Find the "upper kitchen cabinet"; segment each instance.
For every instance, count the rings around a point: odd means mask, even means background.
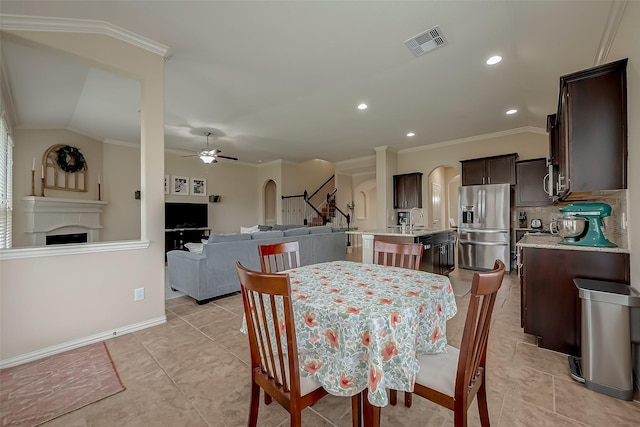
[[[462,167],[462,185],[504,184],[505,183],[513,185],[516,184],[515,163],[518,155],[514,153],[505,155],[482,158],[466,160],[461,161]]]
[[[587,192],[627,188],[627,144],[626,71],[627,59],[625,59],[561,77],[558,110],[553,126],[557,126],[557,134],[550,132],[550,153],[554,167],[554,194],[561,199],[579,199]]]
[[[543,206],[553,204],[550,198],[545,187],[548,181],[548,171],[546,158],[535,159],[516,162],[516,172],[517,182],[515,194],[515,202],[516,206]]]
[[[422,208],[422,173],[417,172],[408,174],[394,175],[393,177],[394,195],[394,208],[405,208],[409,209],[415,207]]]

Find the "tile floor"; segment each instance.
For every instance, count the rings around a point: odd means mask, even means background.
[[[167,323],[162,325],[108,340],[107,344],[126,390],[120,393],[49,422],[45,426],[246,426],[249,397],[249,354],[247,336],[239,332],[242,316],[241,296],[237,294],[200,306],[185,295],[166,300]],[[569,378],[566,355],[538,348],[532,336],[524,334],[520,326],[520,296],[517,277],[514,273],[505,277],[495,308],[488,353],[488,381],[490,418],[493,426],[640,426],[640,401],[625,402],[590,391]],[[412,408],[387,406],[382,411],[382,426],[453,426],[453,418],[451,412],[416,396]],[[350,399],[328,396],[303,412],[303,426],[349,426],[351,421]],[[276,402],[268,406],[261,405],[258,426],[289,426],[288,415]],[[459,314],[448,322],[447,337],[453,345],[459,345],[469,295],[457,298]],[[472,272],[457,269],[450,277],[457,293],[468,285]],[[471,426],[480,425],[475,402],[469,410]]]

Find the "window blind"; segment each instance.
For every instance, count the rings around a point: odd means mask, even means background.
[[[13,142],[9,133],[9,128],[5,119],[4,114],[0,115],[0,248],[8,248],[12,247],[12,213],[13,209],[12,188],[13,145]]]

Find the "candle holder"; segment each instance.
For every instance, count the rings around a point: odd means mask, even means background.
[[[45,179],[43,176],[41,179],[41,197],[45,197],[44,191],[45,187]]]
[[[98,200],[101,201],[101,185],[99,182],[98,187]]]
[[[32,170],[31,173],[31,196],[35,196],[35,170]]]

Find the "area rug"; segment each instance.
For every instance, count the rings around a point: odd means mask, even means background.
[[[125,389],[121,381],[105,344],[100,342],[17,366],[0,370],[0,426],[35,426],[117,393]]]

